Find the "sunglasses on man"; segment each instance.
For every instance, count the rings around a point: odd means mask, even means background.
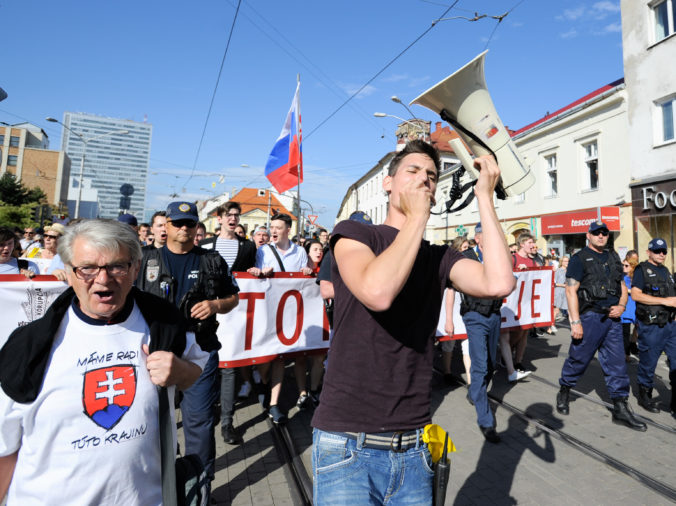
[[[665,249],[655,249],[650,251],[654,252],[652,253],[658,254],[662,254],[666,255],[667,254],[667,250]]]
[[[609,235],[609,231],[606,229],[598,229],[590,233],[594,236],[598,236],[600,235],[607,236]]]
[[[168,224],[169,223],[176,228],[181,228],[185,226],[186,227],[191,229],[192,228],[196,227],[197,223],[196,221],[186,219],[183,219],[179,220],[168,220]]]

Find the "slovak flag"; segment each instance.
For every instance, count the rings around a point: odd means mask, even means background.
[[[265,168],[265,175],[278,192],[283,193],[303,181],[302,156],[302,138],[301,117],[299,96],[300,82],[298,82],[293,101],[280,135],[271,152]]]

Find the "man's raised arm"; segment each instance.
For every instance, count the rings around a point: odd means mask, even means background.
[[[360,302],[373,311],[384,311],[388,309],[403,287],[410,274],[419,250],[430,211],[430,204],[433,199],[432,193],[419,178],[408,182],[402,190],[400,196],[400,206],[406,218],[395,239],[380,255],[376,256],[368,246],[353,239],[341,238],[336,242],[333,252],[341,277],[350,291]]]

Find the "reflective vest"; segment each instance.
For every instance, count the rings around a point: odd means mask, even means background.
[[[672,277],[668,274],[665,280],[655,268],[655,266],[647,261],[643,261],[637,268],[641,268],[644,281],[642,291],[644,294],[662,298],[676,296],[676,289]],[[642,323],[658,325],[662,327],[674,318],[674,308],[662,305],[649,305],[636,302],[636,316]]]
[[[597,256],[587,247],[577,253],[583,265],[583,277],[578,290],[578,295],[580,307],[580,314],[596,306],[596,303],[611,297],[615,296],[619,299],[622,293],[621,286],[623,279],[622,265],[618,255],[614,250],[606,250],[608,254],[608,258],[607,262],[600,262]]]

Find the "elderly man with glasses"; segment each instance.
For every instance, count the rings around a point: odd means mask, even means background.
[[[43,317],[14,331],[0,353],[0,501],[8,492],[8,504],[125,504],[142,505],[163,503],[161,470],[159,398],[157,387],[166,387],[171,400],[176,388],[187,389],[199,376],[209,356],[196,345],[194,334],[187,331],[187,322],[166,301],[132,287],[140,266],[141,250],[136,233],[124,224],[111,220],[86,220],[66,229],[57,249],[65,264],[69,288],[54,301]]]
[[[20,241],[21,250],[26,251],[29,246],[37,242],[35,238],[35,230],[31,227],[26,227],[23,232],[23,237]]]
[[[560,390],[557,396],[557,411],[565,416],[569,414],[569,393],[587,368],[597,351],[608,391],[613,402],[612,419],[614,423],[622,424],[634,430],[645,431],[648,426],[636,418],[628,404],[630,385],[625,359],[621,317],[627,303],[628,291],[623,279],[622,264],[615,250],[607,248],[609,229],[605,223],[598,221],[591,223],[587,233],[588,245],[571,258],[566,274],[566,292],[572,339],[569,349],[569,355],[564,363],[560,379]]]
[[[171,202],[166,211],[166,223],[167,241],[161,248],[144,248],[142,261],[136,284],[142,290],[158,295],[172,303],[189,322],[189,329],[195,333],[197,342],[202,349],[209,353],[209,358],[200,377],[191,388],[185,391],[181,406],[187,454],[197,454],[205,467],[208,477],[213,480],[215,469],[215,448],[214,429],[217,422],[214,412],[219,393],[218,350],[221,346],[216,335],[217,322],[216,313],[225,314],[238,304],[238,288],[230,276],[228,266],[216,250],[207,250],[193,244],[198,220],[196,204],[185,202]]]
[[[639,348],[639,364],[637,376],[638,384],[638,404],[649,412],[656,413],[660,411],[659,402],[652,400],[652,394],[655,370],[660,356],[664,350],[668,358],[670,370],[669,372],[672,394],[670,405],[672,416],[676,415],[676,399],[674,395],[674,387],[676,383],[676,323],[674,319],[676,312],[676,289],[672,275],[664,264],[667,256],[667,242],[661,238],[654,238],[649,243],[647,252],[648,260],[639,264],[635,270],[632,280],[631,296],[636,301],[636,316],[638,320]]]

